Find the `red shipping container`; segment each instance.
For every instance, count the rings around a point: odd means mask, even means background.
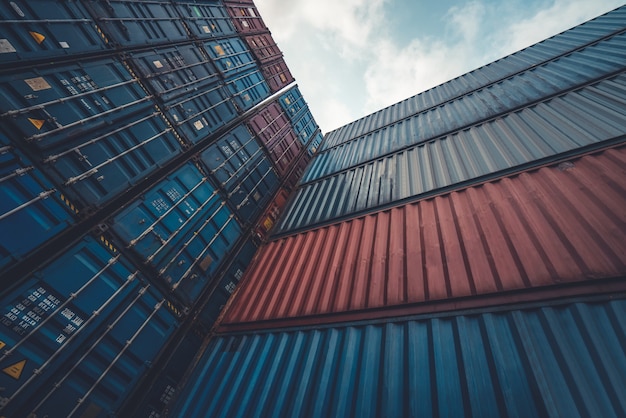
[[[222,331],[322,323],[480,307],[524,301],[616,291],[612,286],[625,287],[626,263],[626,192],[626,145],[536,169],[434,197],[279,239],[266,245],[254,267],[243,280],[244,285],[225,314],[221,327]]]
[[[231,17],[234,25],[238,33],[246,35],[252,33],[265,32],[269,32],[260,15],[255,5],[251,3],[249,4],[240,4],[229,2],[225,2],[224,5],[226,6],[227,10]]]
[[[276,92],[287,86],[295,81],[284,60],[282,58],[267,64],[261,65],[261,71],[272,92]]]
[[[261,64],[265,64],[274,60],[282,58],[283,55],[269,32],[244,37],[244,39],[251,51]]]
[[[263,240],[266,239],[281,213],[287,202],[290,193],[282,187],[277,193],[275,197],[261,217],[260,220],[255,229],[257,237]]]

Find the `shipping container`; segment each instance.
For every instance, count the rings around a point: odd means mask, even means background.
[[[43,243],[65,230],[74,223],[71,208],[66,204],[67,200],[59,193],[39,170],[21,153],[12,146],[4,135],[0,133],[0,270],[17,261]]]
[[[238,110],[242,113],[254,107],[270,95],[270,90],[263,76],[257,67],[248,72],[239,75],[233,78],[226,80],[226,84],[229,91]]]
[[[251,69],[256,67],[256,63],[252,54],[241,38],[236,37],[205,42],[204,45],[215,66],[225,78],[231,78],[238,74],[246,72]]]
[[[260,64],[266,64],[275,60],[280,59],[284,56],[269,32],[246,36],[243,38],[251,51]]]
[[[312,138],[315,133],[318,132],[319,128],[316,122],[307,107],[306,111],[302,112],[296,119],[292,119],[293,123],[294,130],[303,146],[307,146],[309,142]]]
[[[520,291],[557,286],[573,288],[577,284],[585,285],[578,292],[591,293],[602,291],[602,285],[593,286],[594,280],[626,276],[626,246],[623,235],[626,218],[626,146],[608,150],[485,183],[428,199],[279,239],[263,247],[254,269],[248,272],[241,290],[223,319],[223,327],[235,329],[256,321],[266,321],[253,327],[271,326],[268,320],[295,319],[300,324],[325,322],[321,315],[335,314],[334,322],[352,311],[361,311],[365,317],[384,317],[381,308],[400,307],[406,312],[439,310],[438,303],[460,309],[466,299],[482,297],[482,304],[503,304],[524,299]],[[317,211],[322,211],[330,204],[324,195],[319,195]],[[541,297],[541,292],[525,292],[530,299]]]
[[[623,64],[626,60],[626,33],[622,33],[545,64],[517,74],[499,82],[430,108],[415,113],[407,118],[400,119],[388,124],[377,130],[371,130],[363,136],[350,137],[346,136],[340,142],[329,135],[328,144],[333,143],[333,148],[343,146],[348,154],[353,154],[355,149],[363,149],[377,147],[377,151],[364,155],[368,158],[374,159],[391,152],[427,141],[500,116],[591,82],[623,70]],[[353,158],[353,164],[363,163],[368,160]],[[393,140],[383,140],[389,132],[393,132]],[[368,117],[377,118],[376,113]],[[340,169],[349,168],[343,165]],[[403,133],[399,136],[398,129]]]
[[[159,100],[164,113],[175,128],[191,145],[203,140],[237,116],[237,112],[230,98],[231,93],[226,89],[218,72],[208,57],[195,45],[183,45],[173,47],[161,48],[150,51],[132,53],[130,61],[149,89]]]
[[[236,2],[224,1],[225,5],[232,19],[234,25],[238,33],[245,35],[261,32],[269,32],[262,19],[255,5],[251,2],[248,4],[239,4]]]
[[[298,120],[301,114],[307,110],[308,106],[302,95],[299,90],[297,84],[279,97],[279,103],[288,114],[292,122]]]
[[[261,65],[261,71],[270,88],[273,93],[277,92],[295,81],[295,80],[285,62],[282,58],[270,63]]]
[[[291,171],[287,176],[284,182],[284,187],[288,189],[290,192],[295,190],[301,179],[307,167],[311,158],[310,154],[307,152],[302,152],[295,162]]]
[[[300,329],[251,334],[223,336],[213,339],[178,402],[172,415],[183,417],[281,416],[302,417],[530,417],[622,417],[626,411],[622,394],[626,389],[626,357],[623,346],[626,311],[624,292],[609,299],[581,301],[552,306],[529,306],[507,311],[468,313],[443,317],[426,316],[408,320],[354,324],[317,329]]]
[[[277,171],[279,176],[282,178],[288,173],[302,148],[295,133],[292,128],[289,118],[281,107],[274,101],[263,107],[254,115],[248,119],[247,123],[253,133],[259,138],[266,148]]]
[[[211,329],[220,314],[226,303],[236,289],[238,284],[252,260],[258,248],[256,244],[251,240],[246,240],[242,248],[241,248],[232,262],[225,270],[225,272],[219,284],[201,309],[197,316],[197,322],[207,331]]]
[[[169,2],[160,0],[108,0],[104,2],[95,0],[82,0],[90,11],[108,41],[119,47],[141,47],[146,45],[179,42],[189,39],[182,18],[178,15],[175,5]]]
[[[11,134],[13,139],[19,142],[27,142],[37,149],[62,149],[66,142],[97,128],[114,126],[119,120],[127,118],[134,113],[151,107],[153,102],[125,66],[124,62],[117,58],[107,58],[84,61],[65,65],[43,66],[32,70],[0,76],[0,93],[4,99],[0,102],[0,116],[5,124],[9,124],[15,129]]]
[[[307,170],[302,181],[303,185],[297,192],[290,208],[281,222],[280,229],[286,231],[302,228],[343,216],[347,216],[429,193],[513,171],[548,158],[553,159],[564,153],[574,153],[587,146],[598,147],[605,141],[619,141],[626,129],[626,114],[622,111],[626,105],[626,73],[614,77],[493,120],[438,139],[332,175],[310,183],[311,178],[322,177],[323,173],[315,171],[322,167],[330,172],[335,171],[334,166],[354,156],[336,150],[329,154],[318,154]],[[374,147],[404,135],[407,127],[397,123],[395,131],[388,130],[385,136],[370,143]],[[377,151],[362,146],[357,153],[377,155]]]
[[[140,389],[142,397],[140,404],[127,405],[126,408],[133,409],[134,411],[133,417],[139,417],[154,418],[167,415],[173,401],[178,395],[182,385],[183,379],[187,371],[194,361],[197,354],[201,347],[204,337],[195,329],[186,333],[178,343],[176,348],[165,365],[159,372],[158,376],[149,387],[145,383]],[[132,415],[122,415],[126,411],[122,410],[120,417]]]
[[[241,234],[241,230],[234,217],[216,189],[211,184],[206,176],[192,163],[188,163],[144,193],[108,222],[113,241],[119,243],[119,248],[126,248],[144,263],[154,269],[154,274],[151,279],[170,289],[178,300],[187,307],[191,307],[202,292],[211,282],[221,262],[239,238]]]
[[[231,206],[244,226],[254,223],[279,186],[279,181],[269,158],[255,138],[244,125],[239,125],[200,154],[199,159],[207,168],[212,180],[224,190]]]
[[[186,25],[194,37],[201,39],[232,35],[237,34],[226,9],[218,0],[211,0],[207,1],[201,0],[191,0],[183,1],[177,0],[174,4],[178,12],[183,18]]]
[[[324,138],[320,131],[314,137],[309,143],[307,147],[307,150],[310,156],[314,156],[317,151],[322,143]]]
[[[90,53],[107,50],[108,46],[98,32],[94,22],[81,3],[77,1],[23,0],[0,3],[0,64],[24,64],[31,61],[41,61],[75,56],[79,54]]]
[[[287,203],[289,198],[289,191],[281,187],[261,217],[255,228],[255,236],[262,241],[265,241],[279,218]]]
[[[405,100],[397,103],[328,133],[324,149],[329,148],[387,125],[443,103],[505,79],[520,72],[566,55],[578,49],[592,44],[603,38],[623,31],[626,18],[626,8],[622,7],[613,11],[498,60],[455,78],[449,81]]]
[[[0,357],[0,381],[3,388],[2,414],[6,416],[38,416],[59,417],[79,416],[106,417],[114,413],[130,389],[147,369],[179,322],[165,307],[167,301],[154,289],[145,283],[141,275],[114,249],[90,237],[86,237],[56,260],[36,273],[3,299],[0,335],[3,351]]]

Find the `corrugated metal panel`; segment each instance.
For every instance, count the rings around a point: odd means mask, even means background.
[[[140,196],[108,223],[114,234],[114,242],[121,242],[119,246],[136,255],[145,264],[154,268],[154,275],[151,279],[170,288],[183,304],[190,307],[206,286],[210,283],[220,264],[241,235],[241,230],[232,213],[217,191],[203,174],[192,163],[188,163]]]
[[[230,78],[256,67],[254,57],[242,39],[238,37],[234,37],[207,42],[204,44],[215,65],[225,78]]]
[[[82,2],[88,7],[108,41],[123,47],[131,46],[140,47],[149,44],[156,44],[188,40],[187,32],[182,19],[177,12],[175,7],[172,3],[158,0],[108,0],[104,2],[93,0],[86,0]]]
[[[277,92],[288,85],[295,81],[295,80],[285,62],[282,58],[273,62],[261,65],[261,71],[272,92]]]
[[[269,32],[263,21],[255,5],[251,2],[248,4],[239,4],[232,2],[226,1],[225,5],[229,13],[238,32],[242,34],[246,34],[261,32]]]
[[[80,2],[54,2],[54,7],[50,7],[50,0],[18,0],[0,3],[0,62],[5,63],[66,57],[80,53],[102,51],[108,47],[97,31],[93,20]]]
[[[191,145],[203,140],[237,116],[237,110],[229,98],[231,94],[225,87],[218,71],[201,49],[194,45],[175,46],[146,52],[131,53],[129,60],[136,72],[142,76],[142,81],[159,102],[165,115],[176,129]]]
[[[555,56],[567,53],[615,32],[624,30],[626,26],[626,7],[622,7],[532,46],[472,71],[440,85],[360,119],[327,134],[324,149],[331,147],[389,124],[467,93],[549,60],[553,60]]]
[[[118,408],[127,393],[162,348],[177,325],[177,319],[166,310],[166,300],[155,290],[145,284],[144,279],[120,254],[110,251],[97,241],[89,237],[70,249],[54,262],[42,269],[4,299],[0,329],[0,339],[3,349],[0,359],[0,381],[3,388],[1,414],[5,416],[30,416],[69,417],[72,410],[79,416],[87,410],[102,412],[88,416],[107,416]]]
[[[307,149],[307,152],[300,155],[294,165],[291,171],[288,175],[284,184],[284,186],[291,191],[295,189],[299,182],[311,158],[310,154]]]
[[[568,90],[617,71],[623,71],[626,65],[626,33],[619,35],[551,62],[514,76],[436,107],[417,113],[409,118],[394,122],[381,129],[353,139],[348,138],[337,147],[325,150],[322,155],[333,154],[328,158],[318,158],[313,162],[305,180],[307,182],[377,158],[383,155],[436,138],[492,118]]]
[[[381,315],[379,308],[441,301],[556,285],[571,284],[626,275],[626,181],[626,145],[618,148],[460,190],[455,192],[273,241],[264,247],[257,263],[247,276],[243,286],[225,314],[222,325],[233,330],[246,322],[290,318],[299,318],[334,313],[369,310],[372,316]],[[326,203],[322,200],[318,203],[322,209]],[[507,303],[505,295],[498,303]]]
[[[175,416],[211,417],[260,416],[323,417],[548,417],[620,417],[626,415],[626,355],[624,351],[626,300],[567,304],[568,305],[430,319],[425,319],[304,331],[281,332],[222,337],[212,340],[175,410]]]
[[[239,111],[243,112],[252,108],[270,95],[270,90],[265,80],[263,75],[259,69],[255,67],[246,73],[243,73],[233,78],[226,80],[227,87]]]
[[[9,143],[5,136],[0,133],[0,269],[19,259],[49,239],[60,233],[74,223],[70,208],[63,203],[62,196],[33,164]]]
[[[232,24],[231,19],[225,7],[217,1],[211,2],[190,0],[192,1],[185,1],[177,0],[174,5],[179,14],[183,17],[186,25],[190,30],[192,36],[200,39],[231,35],[236,33],[234,26]]]
[[[255,35],[243,37],[252,52],[261,64],[265,64],[276,59],[282,58],[283,55],[269,32]]]
[[[583,147],[623,136],[626,130],[626,73],[505,116],[371,162],[306,185],[299,189],[290,208],[281,222],[280,230],[287,231],[313,225],[317,223],[410,198],[445,187],[495,173]],[[382,143],[408,134],[398,133],[375,142]],[[319,155],[315,158],[334,158],[334,153]],[[397,130],[406,125],[397,124]],[[363,153],[370,152],[362,148]]]
[[[207,167],[212,179],[217,184],[226,192],[228,201],[242,223],[246,224],[255,220],[261,213],[279,186],[279,181],[268,156],[257,141],[243,125],[239,125],[200,154],[200,161]]]

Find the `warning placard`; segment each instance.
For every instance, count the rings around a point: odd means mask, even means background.
[[[20,378],[24,368],[26,364],[26,360],[22,360],[5,368],[2,370],[3,372],[16,380]]]

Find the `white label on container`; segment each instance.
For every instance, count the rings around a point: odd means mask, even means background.
[[[206,33],[210,33],[211,31],[209,27],[207,26],[202,26],[202,30]]]
[[[204,128],[204,126],[201,120],[197,120],[199,121],[194,122],[194,127],[197,129],[195,130],[200,130]]]
[[[249,25],[246,20],[242,20],[241,23],[242,21],[242,26],[246,27],[247,29],[249,26]]]
[[[156,61],[153,61],[153,65],[157,68],[163,68],[163,64],[158,60],[154,60]]]
[[[59,42],[59,45],[62,47],[60,48],[68,49],[70,47],[68,43],[61,41],[63,42]]]
[[[6,39],[0,39],[0,53],[12,53],[16,52],[16,50],[10,42]]]
[[[35,77],[37,78],[26,79],[24,80],[27,85],[34,91],[39,91],[49,89],[51,88],[51,85],[42,77]]]
[[[254,9],[250,8],[248,8],[249,15],[253,17],[256,17],[256,15],[254,11]]]

